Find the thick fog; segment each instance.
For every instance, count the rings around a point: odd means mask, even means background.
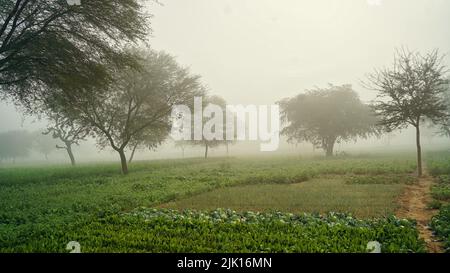
[[[450,1],[446,0],[217,0],[160,0],[161,4],[149,4],[148,9],[153,14],[152,25],[153,33],[150,42],[151,47],[175,55],[179,63],[190,68],[192,72],[199,75],[211,94],[221,95],[229,104],[273,104],[282,98],[291,97],[315,86],[324,87],[328,84],[351,84],[363,100],[368,102],[374,98],[375,92],[363,88],[361,81],[376,68],[392,65],[395,48],[403,46],[423,53],[438,48],[442,54],[450,54]],[[353,153],[363,153],[385,149],[401,149],[414,151],[414,136],[409,129],[391,136],[337,145],[336,149]],[[10,104],[0,103],[0,132],[21,129],[33,131],[45,127],[45,121],[38,121],[31,117],[24,117]],[[108,151],[97,153],[92,140],[82,144],[77,150],[80,160],[116,159],[117,155]],[[182,152],[171,143],[167,143],[155,151],[139,152],[135,159],[180,157]],[[425,149],[446,145],[449,140],[433,136],[433,129],[423,131],[423,145]],[[312,145],[308,144],[294,146],[282,142],[277,153],[313,153]],[[231,155],[258,153],[258,146],[254,143],[239,143],[229,148]],[[203,149],[186,147],[186,156],[201,156]],[[225,147],[211,151],[212,156],[225,156]],[[64,152],[60,151],[49,156],[53,160],[65,157]],[[450,65],[450,56],[446,56],[445,64]],[[39,155],[34,155],[33,160],[39,159]]]

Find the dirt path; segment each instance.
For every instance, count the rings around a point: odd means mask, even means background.
[[[441,243],[437,242],[428,226],[433,215],[435,215],[439,210],[435,210],[427,209],[427,205],[432,199],[430,192],[430,187],[434,182],[431,176],[424,169],[424,174],[422,178],[419,179],[418,183],[411,185],[407,185],[405,190],[399,198],[399,208],[396,212],[397,217],[402,218],[408,218],[417,220],[418,228],[420,235],[425,241],[427,246],[428,252],[435,253],[440,253],[444,251]]]

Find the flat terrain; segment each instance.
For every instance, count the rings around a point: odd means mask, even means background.
[[[162,205],[161,207],[180,210],[187,209],[210,210],[218,208],[229,208],[238,211],[280,211],[296,213],[318,213],[325,214],[329,212],[343,212],[350,213],[358,217],[368,218],[388,215],[394,212],[397,206],[396,199],[402,191],[404,184],[387,185],[383,184],[347,184],[344,178],[318,178],[299,183],[285,185],[277,184],[248,185],[222,188]]]
[[[414,159],[407,156],[371,156],[324,158],[303,158],[282,156],[257,158],[226,158],[167,160],[139,162],[130,165],[130,175],[122,176],[117,163],[87,164],[73,168],[64,166],[0,167],[0,252],[66,252],[66,244],[70,241],[79,241],[87,252],[159,252],[198,251],[329,252],[364,252],[367,239],[384,242],[384,251],[392,252],[423,251],[415,225],[393,219],[383,221],[398,208],[397,199],[407,186],[417,182],[412,175],[415,168]],[[214,216],[205,218],[173,212],[147,210],[160,207],[181,210],[198,209]],[[328,219],[315,216],[298,219],[291,215],[281,216],[274,211],[302,215],[306,213],[331,213]],[[247,211],[263,211],[275,214],[253,216],[258,226],[246,225]],[[360,219],[377,218],[374,222],[363,222],[344,215],[336,218],[332,212],[350,213]],[[232,209],[242,214],[215,212],[217,208]],[[225,248],[211,249],[210,240]],[[303,237],[310,233],[322,232],[322,236]],[[199,237],[202,233],[212,236],[209,241]],[[144,207],[144,218],[134,212]],[[239,243],[248,240],[246,247]],[[407,225],[409,231],[400,231]],[[320,231],[313,227],[317,225],[321,226]],[[259,236],[261,232],[270,237]],[[342,233],[343,226],[348,230]],[[296,232],[302,236],[295,237]],[[285,243],[291,246],[284,248]]]
[[[396,212],[397,216],[402,218],[415,219],[417,222],[417,226],[421,236],[424,239],[429,251],[434,253],[438,253],[442,252],[442,245],[437,241],[429,227],[431,219],[437,212],[437,210],[427,207],[431,200],[431,196],[430,192],[433,185],[433,178],[429,176],[427,172],[425,172],[424,177],[420,178],[418,182],[412,185],[408,185],[402,194],[399,199],[399,206]]]

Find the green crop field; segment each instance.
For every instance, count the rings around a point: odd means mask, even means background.
[[[440,153],[442,154],[437,154],[430,158],[428,163],[431,174],[434,176],[436,183],[431,189],[431,194],[434,199],[431,206],[439,210],[438,214],[432,218],[431,227],[436,235],[442,240],[446,252],[450,252],[450,156],[446,153]]]
[[[60,0],[0,0],[0,197],[0,262],[11,262],[13,267],[37,264],[9,259],[14,256],[33,256],[50,267],[41,257],[94,257],[96,263],[118,268],[119,258],[101,262],[98,255],[72,255],[67,253],[144,253],[148,255],[104,255],[100,256],[141,256],[145,268],[164,268],[182,272],[221,271],[279,271],[285,266],[302,270],[309,261],[314,269],[328,264],[336,271],[337,263],[326,261],[331,255],[317,261],[303,255],[277,255],[281,253],[374,253],[360,256],[381,257],[375,253],[450,253],[450,44],[449,35],[450,1],[371,0],[349,1],[268,1]],[[339,256],[339,261],[346,270],[359,267]],[[20,255],[24,253],[55,253],[59,255]],[[417,255],[404,255],[418,264]],[[396,260],[403,268],[412,262]],[[366,263],[362,269],[379,266]],[[80,269],[88,267],[70,261]]]
[[[345,178],[335,177],[337,178],[321,178],[288,185],[278,184],[248,185],[222,188],[188,198],[164,204],[163,207],[181,210],[187,209],[211,210],[215,208],[228,208],[241,211],[271,211],[275,210],[296,213],[306,212],[311,213],[343,212],[351,213],[359,217],[372,217],[389,215],[393,213],[396,207],[395,199],[401,192],[403,185],[372,184],[368,185],[350,185],[345,183]]]
[[[273,252],[365,252],[367,241],[378,240],[384,252],[425,252],[424,243],[419,239],[414,220],[398,219],[392,216],[397,206],[396,199],[406,185],[417,183],[411,175],[415,168],[414,160],[408,157],[347,157],[334,159],[286,157],[228,158],[164,160],[133,163],[130,167],[130,174],[124,177],[116,164],[81,165],[74,168],[61,166],[0,168],[0,252],[65,252],[68,241],[79,241],[84,252]]]

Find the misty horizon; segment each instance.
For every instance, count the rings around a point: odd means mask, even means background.
[[[155,3],[149,4],[148,9],[154,16],[151,22],[153,30],[149,43],[153,49],[162,50],[174,56],[181,65],[189,67],[192,73],[199,75],[211,94],[221,96],[230,104],[271,105],[284,98],[293,96],[315,87],[325,87],[329,84],[351,84],[363,101],[370,102],[376,95],[375,91],[365,89],[361,83],[367,74],[377,68],[390,66],[393,61],[393,55],[396,48],[404,47],[422,52],[438,49],[443,55],[450,52],[449,30],[446,26],[450,13],[450,2],[441,0],[427,1],[368,1],[364,0],[344,1],[238,1],[209,1],[205,0],[183,1],[166,0],[160,5]],[[10,103],[2,102],[0,106],[0,132],[24,129],[32,131],[44,129],[48,123],[33,116],[25,116]],[[355,144],[351,142],[340,145],[345,149],[383,146],[384,140],[372,138]],[[415,148],[408,131],[395,132],[394,143],[404,144],[405,149]],[[177,153],[169,143],[153,152],[141,152],[149,157],[165,156],[159,153]],[[435,136],[431,144],[444,145],[445,139]],[[94,146],[88,142],[82,144],[88,152]],[[242,143],[234,146],[235,150],[246,150]],[[447,56],[444,63],[449,64],[450,60]],[[111,154],[108,150],[102,154]]]

